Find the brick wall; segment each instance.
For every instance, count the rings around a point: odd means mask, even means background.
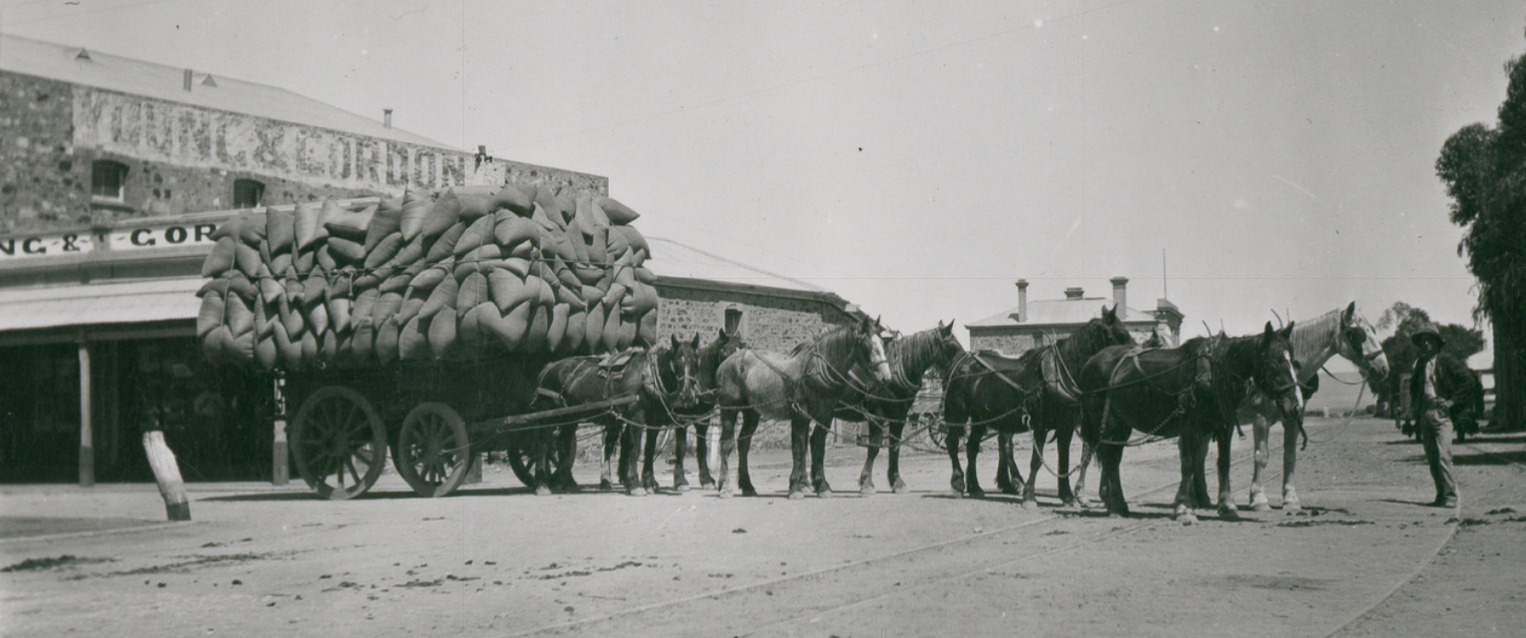
[[[254,179],[264,184],[264,203],[276,204],[332,198],[399,195],[409,186],[436,189],[462,184],[547,183],[581,192],[608,194],[608,179],[599,176],[497,159],[479,163],[475,154],[404,143],[52,81],[19,74],[0,72],[0,191],[0,232],[36,231],[146,216],[161,216],[231,208],[235,179]],[[92,162],[105,158],[127,166],[122,203],[92,202],[90,191]]]

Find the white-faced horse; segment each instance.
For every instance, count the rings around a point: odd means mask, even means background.
[[[747,460],[752,436],[761,418],[776,421],[789,420],[791,427],[792,468],[789,492],[790,499],[803,498],[807,482],[805,465],[808,448],[812,451],[811,484],[818,496],[830,496],[831,489],[824,478],[821,457],[832,416],[849,387],[849,372],[858,365],[872,370],[874,379],[882,384],[891,378],[877,321],[862,318],[849,325],[830,328],[811,341],[799,344],[788,355],[742,348],[722,362],[716,376],[722,433],[719,486],[720,497],[732,496],[728,457],[734,448],[739,452],[736,484],[745,496],[756,494],[748,473]],[[735,427],[739,412],[743,418],[743,429],[738,437]],[[814,433],[810,429],[813,421],[817,424]]]
[[[1356,365],[1365,382],[1383,378],[1388,372],[1389,366],[1373,326],[1356,311],[1355,301],[1345,308],[1333,310],[1311,320],[1296,322],[1291,338],[1299,383],[1306,386],[1315,381],[1319,370],[1334,356],[1339,355]],[[1265,469],[1269,461],[1269,433],[1272,426],[1285,418],[1276,401],[1268,401],[1263,393],[1253,390],[1242,403],[1237,413],[1239,423],[1252,422],[1254,434],[1254,472],[1249,494],[1251,506],[1258,512],[1270,509],[1263,485]],[[1283,466],[1283,510],[1290,512],[1301,510],[1301,506],[1293,484],[1298,448],[1295,444],[1302,428],[1284,427]]]

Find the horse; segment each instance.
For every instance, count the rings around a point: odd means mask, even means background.
[[[1069,455],[1080,403],[1073,374],[1095,353],[1107,347],[1133,343],[1132,337],[1118,318],[1115,308],[1107,309],[1068,336],[1043,347],[1031,349],[1014,359],[989,350],[971,353],[951,367],[944,398],[944,416],[949,428],[945,444],[953,470],[951,485],[956,494],[985,495],[975,472],[980,443],[990,426],[998,431],[998,485],[1007,493],[1018,493],[1017,485],[1022,485],[1024,507],[1035,503],[1034,484],[1049,433],[1054,432],[1059,455],[1059,497],[1067,504],[1074,502],[1069,479]],[[1024,485],[1013,455],[1012,436],[1031,430],[1034,442],[1029,481]],[[968,421],[967,472],[961,470],[958,457],[960,441]]]
[[[638,496],[647,494],[646,486],[637,481],[634,453],[643,433],[654,439],[671,418],[671,410],[691,408],[698,402],[697,334],[693,342],[681,341],[674,335],[668,347],[649,350],[638,347],[612,354],[571,357],[553,362],[542,368],[532,410],[586,405],[624,396],[636,396],[635,402],[606,410],[586,419],[604,427],[606,442],[601,486],[609,487],[614,446],[607,444],[612,439],[620,439],[619,479],[629,494]],[[539,436],[532,437],[536,451],[537,479],[534,488],[537,494],[549,494],[551,482],[565,487],[576,486],[571,476],[572,458],[566,453],[574,446],[575,426],[562,425],[557,436],[544,427]],[[551,478],[549,447],[558,444],[565,455],[557,477]]]
[[[1127,516],[1129,512],[1121,485],[1119,466],[1131,430],[1155,437],[1178,439],[1182,479],[1175,499],[1174,518],[1183,523],[1195,522],[1194,506],[1210,507],[1197,497],[1207,494],[1204,469],[1209,438],[1218,443],[1219,516],[1223,520],[1238,520],[1230,489],[1230,446],[1236,411],[1252,385],[1273,399],[1287,419],[1299,425],[1304,400],[1293,368],[1292,324],[1279,331],[1267,323],[1261,335],[1195,338],[1174,349],[1142,350],[1127,345],[1104,348],[1084,363],[1078,376],[1083,406],[1083,438],[1097,453],[1101,468],[1100,495],[1110,515]]]
[[[1299,323],[1290,336],[1295,355],[1294,362],[1299,382],[1307,388],[1317,386],[1318,372],[1332,357],[1339,355],[1356,365],[1365,383],[1375,382],[1388,375],[1389,365],[1373,326],[1357,312],[1354,300],[1346,308],[1333,310],[1311,320]],[[1277,402],[1258,391],[1251,393],[1241,404],[1237,413],[1239,423],[1252,422],[1254,435],[1254,469],[1249,495],[1250,506],[1256,511],[1268,511],[1270,507],[1263,485],[1264,472],[1269,460],[1268,440],[1271,427],[1284,419]],[[1302,429],[1285,426],[1283,452],[1283,510],[1290,513],[1300,511],[1301,506],[1293,484],[1298,449],[1295,443]]]
[[[699,392],[698,401],[690,408],[674,408],[673,412],[679,418],[672,426],[677,429],[674,441],[675,464],[674,471],[674,490],[685,493],[689,489],[684,464],[687,448],[687,425],[693,424],[696,437],[695,455],[701,489],[712,489],[716,486],[708,464],[709,445],[708,440],[709,415],[715,410],[717,389],[716,373],[721,362],[737,351],[746,347],[745,342],[737,335],[722,328],[716,338],[698,350],[698,374]],[[645,464],[650,467],[655,446],[649,442]]]
[[[718,404],[721,416],[722,438],[719,496],[726,499],[732,496],[728,457],[735,448],[738,452],[737,484],[743,495],[756,495],[747,468],[748,450],[760,419],[790,420],[792,461],[789,494],[790,499],[803,499],[806,482],[805,463],[807,446],[814,452],[811,474],[813,488],[819,497],[830,496],[831,489],[823,474],[823,459],[827,428],[840,400],[849,390],[848,371],[859,365],[871,367],[875,381],[887,383],[891,375],[877,321],[862,317],[857,322],[828,329],[814,339],[797,345],[788,355],[750,349],[739,350],[723,361],[717,372]],[[740,413],[744,425],[738,438],[735,424]],[[813,421],[817,424],[814,433],[810,429]]]
[[[895,493],[904,493],[908,488],[899,473],[900,448],[907,415],[921,389],[924,375],[931,369],[946,370],[949,365],[966,352],[953,333],[953,320],[946,325],[939,321],[937,327],[887,341],[883,347],[892,373],[888,382],[875,382],[863,368],[854,368],[850,374],[850,390],[840,403],[834,415],[838,420],[867,423],[871,429],[866,459],[859,480],[860,494],[866,496],[878,492],[872,477],[875,461],[887,432],[890,438],[887,474],[887,481]]]

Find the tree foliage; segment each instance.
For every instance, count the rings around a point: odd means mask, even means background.
[[[1509,80],[1505,98],[1498,108],[1498,122],[1492,127],[1479,123],[1461,128],[1446,141],[1436,162],[1436,170],[1451,200],[1449,219],[1466,230],[1457,252],[1465,258],[1478,283],[1475,318],[1489,320],[1494,328],[1495,365],[1500,413],[1507,427],[1526,427],[1526,312],[1526,56],[1510,59],[1503,68]]]

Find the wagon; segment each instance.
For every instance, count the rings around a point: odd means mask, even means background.
[[[446,496],[459,487],[485,452],[506,452],[513,472],[526,485],[532,484],[532,466],[525,435],[533,429],[574,422],[638,400],[635,395],[621,396],[594,404],[530,412],[538,371],[555,357],[517,353],[499,353],[476,360],[399,362],[384,367],[317,370],[287,373],[284,393],[296,410],[286,429],[299,475],[323,498],[341,500],[356,497],[370,489],[381,476],[389,451],[396,471],[417,494],[429,497]],[[553,449],[551,463],[557,468],[572,461]]]

